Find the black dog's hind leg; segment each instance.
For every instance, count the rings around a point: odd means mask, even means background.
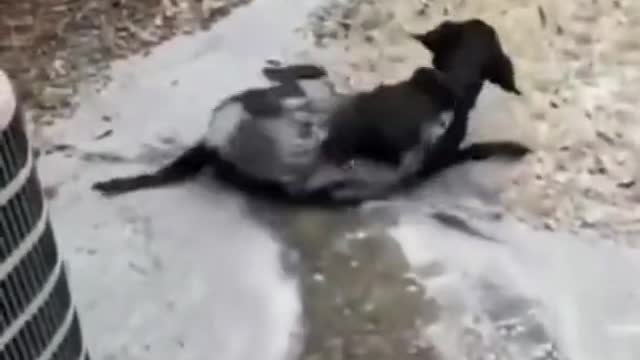
[[[126,177],[115,178],[108,180],[94,183],[92,189],[96,190],[106,195],[114,195],[146,188],[156,187],[181,181],[195,175],[208,163],[212,161],[212,157],[216,156],[215,151],[206,147],[204,144],[198,144],[188,150],[176,159],[164,167],[152,173]]]

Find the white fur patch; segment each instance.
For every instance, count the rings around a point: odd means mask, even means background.
[[[443,129],[447,129],[450,125],[453,119],[454,113],[453,111],[445,111],[440,114],[439,119],[439,124]]]
[[[206,146],[213,148],[219,148],[227,145],[229,141],[243,120],[247,119],[251,116],[245,110],[241,103],[236,101],[223,102],[223,103],[213,110],[211,119],[207,130],[204,136],[203,140]]]
[[[438,138],[444,134],[450,125],[453,119],[453,111],[446,111],[441,113],[435,121],[435,125],[432,123],[428,123],[422,126],[421,131],[421,140],[423,145],[430,145],[434,143]]]
[[[9,123],[12,119],[15,111],[17,101],[13,87],[6,73],[0,70],[0,130],[4,129]]]
[[[402,157],[401,163],[399,167],[399,173],[404,176],[405,175],[411,174],[417,171],[422,163],[424,156],[425,146],[422,144],[418,146],[405,152],[405,153]]]
[[[309,103],[309,99],[305,97],[287,97],[282,100],[282,106],[287,109],[294,110],[300,108]]]
[[[426,153],[428,153],[431,146],[436,142],[438,138],[444,134],[450,125],[453,119],[453,111],[446,111],[441,113],[434,122],[436,123],[425,123],[421,128],[421,143],[417,146],[404,153],[400,165],[400,173],[406,175],[414,172],[418,170],[424,160]]]

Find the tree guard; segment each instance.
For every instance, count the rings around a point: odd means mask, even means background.
[[[73,304],[63,263],[57,248],[35,164],[35,160],[24,128],[23,114],[10,81],[4,72],[0,71],[0,360],[88,360],[89,356],[83,342],[78,317]]]

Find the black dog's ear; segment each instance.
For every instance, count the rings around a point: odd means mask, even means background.
[[[522,93],[518,88],[516,84],[513,64],[509,56],[501,52],[502,53],[496,55],[492,62],[488,66],[486,76],[489,81],[499,86],[506,91],[520,96]]]
[[[435,28],[423,34],[412,34],[412,37],[420,42],[429,50],[434,53],[437,53],[443,49],[454,40],[455,32],[456,34],[454,23],[450,21],[444,21]]]

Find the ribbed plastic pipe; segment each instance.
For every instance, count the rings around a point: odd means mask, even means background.
[[[36,170],[33,153],[24,126],[22,112],[16,98],[15,91],[5,73],[0,70],[0,360],[88,360],[89,356],[82,338],[79,321],[72,300],[65,271],[48,217],[47,207]]]

